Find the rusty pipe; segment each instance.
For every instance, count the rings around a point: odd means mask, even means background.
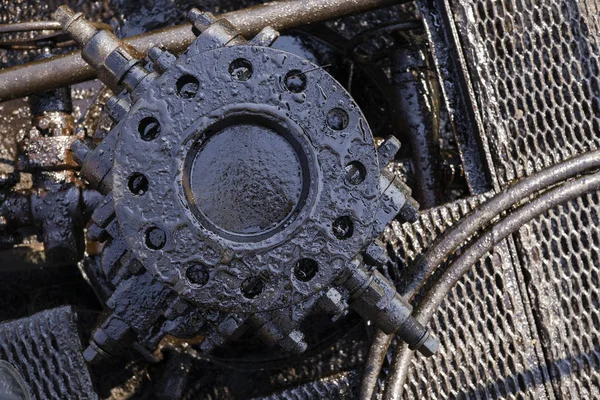
[[[219,17],[225,18],[238,28],[243,35],[249,37],[253,36],[266,26],[270,26],[277,30],[285,30],[313,23],[339,18],[344,16],[408,2],[409,0],[289,0],[287,1],[275,1],[236,11],[223,14]],[[55,89],[94,79],[97,72],[83,60],[79,50],[67,54],[0,70],[0,102],[27,96],[31,94]],[[123,40],[144,54],[151,48],[159,45],[174,53],[181,53],[190,45],[195,38],[189,23],[179,25],[162,29],[131,37]]]

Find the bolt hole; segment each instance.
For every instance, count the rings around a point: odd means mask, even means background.
[[[236,80],[241,81],[247,81],[251,77],[253,73],[253,69],[252,64],[248,60],[241,58],[235,60],[230,64],[229,68],[229,72],[232,77]]]
[[[288,90],[293,93],[299,93],[303,92],[306,88],[307,84],[307,79],[306,75],[299,70],[290,70],[286,75],[284,79],[284,83],[287,89]]]
[[[347,112],[339,108],[333,108],[327,113],[326,120],[327,124],[331,129],[336,130],[341,130],[345,129],[348,125],[349,119]]]
[[[365,166],[361,163],[357,161],[353,161],[348,164],[345,169],[346,174],[345,175],[345,181],[352,185],[357,185],[361,183],[365,180],[366,174],[366,170]]]
[[[209,274],[207,266],[203,264],[199,263],[191,266],[187,268],[186,273],[186,277],[190,283],[203,286],[207,284],[209,279]]]
[[[294,274],[296,278],[300,281],[304,282],[308,282],[314,278],[318,270],[318,263],[312,259],[305,258],[298,260],[294,267]]]
[[[161,128],[159,123],[157,119],[153,117],[144,117],[140,122],[138,128],[139,133],[141,137],[144,141],[150,141],[156,139],[160,134]]]
[[[262,292],[264,288],[264,282],[260,278],[256,277],[251,277],[242,282],[241,289],[242,293],[246,298],[253,299],[257,298]]]
[[[353,222],[351,218],[347,216],[343,216],[336,219],[332,225],[332,229],[335,237],[341,240],[344,240],[349,238],[353,235],[354,231],[354,226]]]
[[[128,183],[128,187],[131,193],[135,195],[144,195],[148,191],[149,185],[148,179],[143,174],[139,173],[135,173],[130,176]]]
[[[199,87],[199,82],[194,76],[188,75],[183,75],[177,80],[176,85],[177,93],[179,97],[186,99],[190,99],[195,97],[198,91]]]
[[[166,243],[166,238],[167,240],[166,234],[163,230],[157,227],[152,227],[146,230],[145,239],[146,245],[149,249],[156,250],[162,249]]]

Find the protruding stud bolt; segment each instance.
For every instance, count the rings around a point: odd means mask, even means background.
[[[217,18],[212,14],[208,12],[203,12],[193,7],[187,14],[187,20],[192,23],[196,35],[198,35],[208,28],[211,24],[217,21]]]
[[[277,39],[280,35],[278,31],[269,26],[267,26],[260,31],[250,42],[251,45],[266,47],[270,47]]]
[[[176,60],[175,56],[169,52],[158,47],[152,47],[148,52],[148,58],[153,62],[153,66],[155,71],[162,74],[166,71],[173,65]]]

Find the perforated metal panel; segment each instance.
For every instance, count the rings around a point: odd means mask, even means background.
[[[548,397],[544,383],[544,371],[540,369],[540,349],[536,342],[536,334],[528,316],[529,301],[521,296],[520,281],[515,272],[510,242],[504,242],[477,264],[473,271],[462,279],[447,298],[434,319],[432,326],[441,343],[441,352],[430,359],[416,356],[409,372],[410,376],[404,392],[406,398],[414,399],[431,398],[519,398],[523,397],[541,399]],[[418,223],[401,225],[395,224],[386,231],[385,239],[400,265],[409,263],[429,246],[437,236],[478,204],[482,198],[478,197],[456,202],[423,215]]]
[[[452,0],[455,17],[486,127],[484,139],[488,141],[500,186],[505,187],[516,178],[526,176],[571,156],[600,147],[600,79],[598,43],[600,3],[596,0],[581,1],[571,0]],[[594,193],[553,210],[522,229],[516,237],[517,273],[524,273],[526,287],[522,296],[529,298],[533,312],[535,333],[543,352],[541,362],[533,368],[548,374],[547,387],[557,398],[598,398],[600,394],[600,345],[598,278],[600,271],[600,230],[598,193]],[[505,363],[512,351],[499,358]]]
[[[588,1],[566,0],[490,0],[468,1],[454,1],[454,11],[479,101],[487,130],[486,134],[501,185],[530,174],[571,156],[600,146],[600,74],[598,58],[596,19],[598,3],[594,0]]]
[[[19,372],[30,389],[33,399],[45,400],[50,399],[96,399],[89,374],[81,353],[82,351],[74,311],[69,307],[62,307],[38,313],[26,318],[0,324],[0,359],[8,362]]]
[[[524,268],[531,272],[528,288],[534,302],[540,337],[545,353],[546,363],[558,398],[600,398],[600,296],[599,292],[600,258],[600,199],[597,192],[586,196],[548,213],[520,231],[520,241]]]
[[[267,400],[291,400],[314,399],[320,399],[337,400],[350,399],[355,397],[356,390],[355,385],[358,383],[359,375],[356,371],[351,372],[345,372],[319,380],[294,387],[260,399]]]

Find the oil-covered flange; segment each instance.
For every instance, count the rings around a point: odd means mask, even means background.
[[[410,316],[411,308],[376,269],[369,270],[363,261],[378,264],[385,254],[375,241],[393,217],[413,218],[418,208],[406,186],[384,169],[400,146],[392,137],[377,149],[366,120],[348,93],[326,71],[295,55],[268,47],[278,35],[268,27],[249,43],[229,23],[193,9],[188,15],[199,37],[179,59],[157,48],[151,50],[147,66],[131,50],[106,32],[93,32],[85,19],[64,6],[55,14],[67,32],[82,46],[85,60],[102,71],[101,78],[112,88],[127,89],[109,101],[109,112],[119,124],[95,150],[80,141],[71,147],[82,166],[82,177],[108,196],[95,212],[89,236],[106,241],[102,267],[115,288],[107,304],[112,311],[97,330],[85,357],[91,361],[118,350],[123,343],[136,341],[150,348],[165,334],[193,335],[205,331],[204,350],[209,350],[249,328],[268,344],[279,344],[287,350],[301,352],[306,347],[297,324],[314,306],[338,315],[346,302],[389,334],[395,331],[411,345],[428,355],[435,351],[436,343],[427,330]]]

